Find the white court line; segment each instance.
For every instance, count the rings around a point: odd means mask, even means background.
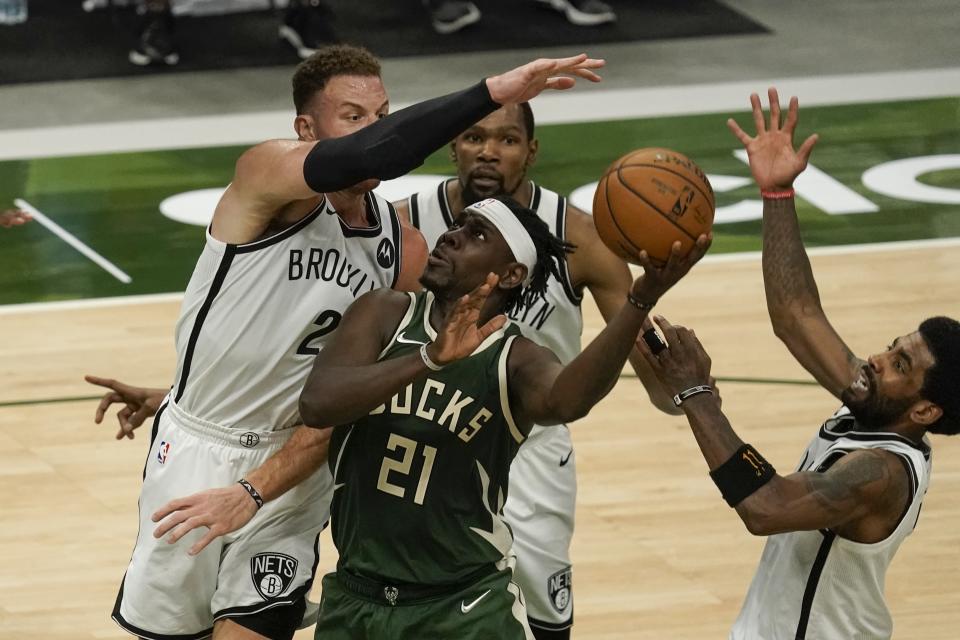
[[[125,306],[178,302],[182,300],[183,292],[137,295],[47,302],[0,305],[0,316],[27,313]],[[941,238],[936,239],[857,244],[808,248],[807,253],[811,256],[822,256],[886,252],[895,252],[908,250],[953,247],[960,247],[960,238]],[[759,260],[762,252],[756,251],[709,255],[703,258],[702,263],[720,263],[741,262]]]
[[[798,95],[803,106],[862,103],[955,96],[960,95],[960,67],[952,68],[810,77],[764,78],[745,81],[616,90],[575,90],[570,92],[545,94],[533,101],[538,123],[551,124],[602,121],[661,116],[701,114],[748,110],[748,97],[751,92],[763,93],[768,86],[777,86],[782,97]],[[290,110],[265,112],[51,127],[0,130],[0,160],[74,156],[79,155],[253,144],[262,140],[293,137],[293,114]]]
[[[29,213],[39,223],[47,228],[59,237],[124,284],[132,283],[132,278],[109,261],[64,229],[25,200],[19,198],[14,200],[14,204],[19,208]]]

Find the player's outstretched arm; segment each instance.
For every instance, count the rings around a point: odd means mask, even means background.
[[[846,455],[825,473],[803,472],[782,476],[751,446],[744,443],[734,431],[720,407],[719,397],[709,384],[711,360],[693,331],[658,316],[657,320],[669,346],[655,355],[643,341],[638,341],[637,346],[659,379],[679,399],[712,477],[729,505],[734,507],[749,531],[756,535],[770,535],[787,531],[833,529],[862,541],[869,536],[880,539],[889,533],[888,527],[880,523],[881,534],[877,535],[877,521],[868,522],[873,528],[864,528],[866,518],[877,518],[895,522],[909,499],[909,487],[905,469],[895,455],[881,450],[863,450]]]
[[[855,378],[862,363],[850,350],[829,322],[823,310],[809,260],[802,243],[793,195],[793,181],[806,167],[811,151],[818,138],[816,134],[807,138],[796,151],[793,146],[793,137],[798,121],[798,102],[796,97],[791,98],[786,118],[782,124],[779,98],[774,88],[769,89],[770,112],[769,125],[765,122],[759,96],[751,95],[753,117],[757,132],[752,138],[730,118],[727,125],[748,151],[751,171],[763,195],[763,241],[762,266],[768,310],[775,334],[782,340],[800,364],[816,378],[818,382],[837,397]]]
[[[591,217],[572,206],[568,206],[567,217],[567,238],[577,249],[566,257],[574,286],[585,286],[590,292],[604,320],[609,321],[622,306],[625,294],[631,289],[632,277],[629,268],[625,262],[610,251],[599,237]],[[662,412],[673,415],[682,413],[675,405],[638,351],[634,348],[630,353],[628,359],[654,406]]]
[[[268,141],[248,150],[237,162],[234,178],[215,210],[212,226],[213,237],[225,242],[236,243],[249,242],[261,234],[281,207],[288,203],[309,198],[316,194],[337,191],[371,178],[388,179],[399,177],[418,167],[431,153],[445,145],[464,130],[505,104],[527,101],[547,89],[561,90],[573,87],[577,76],[595,82],[601,80],[593,70],[604,66],[604,61],[591,59],[582,54],[571,58],[537,60],[480,82],[467,89],[410,106],[350,135],[314,143],[283,140]]]
[[[313,429],[301,426],[293,433],[288,441],[259,467],[244,474],[243,479],[246,485],[239,482],[223,488],[216,488],[171,501],[152,514],[151,519],[158,524],[153,534],[155,538],[165,537],[169,544],[175,543],[192,530],[202,527],[208,528],[205,535],[188,549],[188,555],[196,555],[217,538],[237,530],[252,520],[263,504],[279,497],[320,469],[327,461],[331,431]]]
[[[701,259],[710,246],[711,236],[701,235],[687,256],[680,256],[680,241],[674,244],[666,264],[661,267],[653,266],[644,250],[639,256],[645,273],[632,284],[629,296],[595,339],[565,367],[559,367],[543,357],[543,350],[529,341],[517,341],[509,361],[511,380],[511,399],[517,406],[521,421],[539,424],[568,423],[581,418],[612,389],[653,305]]]
[[[146,419],[155,415],[163,399],[170,389],[152,388],[144,388],[126,384],[117,380],[90,375],[84,376],[85,382],[110,389],[102,398],[96,411],[94,420],[96,424],[100,424],[105,416],[107,410],[113,404],[120,404],[125,405],[117,412],[117,417],[120,428],[115,437],[119,440],[123,438],[134,439],[134,430],[140,426]]]

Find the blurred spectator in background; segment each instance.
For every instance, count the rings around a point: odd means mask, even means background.
[[[155,64],[172,66],[179,62],[179,53],[175,38],[175,19],[172,9],[172,0],[142,0],[137,9],[139,18],[137,32],[137,45],[129,54],[129,61],[140,66]],[[331,26],[332,12],[322,0],[290,0],[278,32],[279,37],[290,45],[302,59],[309,57],[322,45],[335,42],[336,38]]]
[[[0,25],[13,25],[22,23],[26,21],[28,16],[28,7],[27,0],[0,0]]]
[[[433,29],[439,34],[450,34],[481,20],[481,12],[475,3],[469,0],[423,0],[429,14]],[[529,0],[563,13],[570,23],[579,26],[593,26],[617,21],[616,15],[610,6],[600,0]]]
[[[7,228],[22,225],[32,220],[32,217],[26,212],[16,209],[9,209],[4,211],[0,211],[0,227]]]

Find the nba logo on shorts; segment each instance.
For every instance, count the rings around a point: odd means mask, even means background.
[[[165,463],[171,446],[170,442],[162,441],[159,446],[157,457],[158,461],[161,465]]]
[[[558,613],[563,613],[569,607],[571,599],[572,575],[571,567],[568,567],[548,577],[548,591],[552,605]]]

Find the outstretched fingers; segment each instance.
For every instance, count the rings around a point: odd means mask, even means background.
[[[741,128],[733,118],[729,118],[726,122],[727,126],[739,141],[745,146],[749,145],[754,139]]]
[[[788,132],[792,136],[795,130],[799,120],[799,114],[798,99],[795,95],[790,98],[786,119],[784,123],[784,130]]]
[[[780,127],[781,110],[778,93],[775,87],[770,87],[768,90],[768,99],[770,115],[769,124],[769,131],[778,131]]]
[[[819,138],[818,134],[812,134],[801,145],[797,152],[799,158],[805,166],[813,149]]]
[[[760,99],[757,93],[752,93],[750,96],[750,100],[752,108],[752,114],[756,129],[757,136],[766,132],[766,124],[765,124],[763,111]]]

